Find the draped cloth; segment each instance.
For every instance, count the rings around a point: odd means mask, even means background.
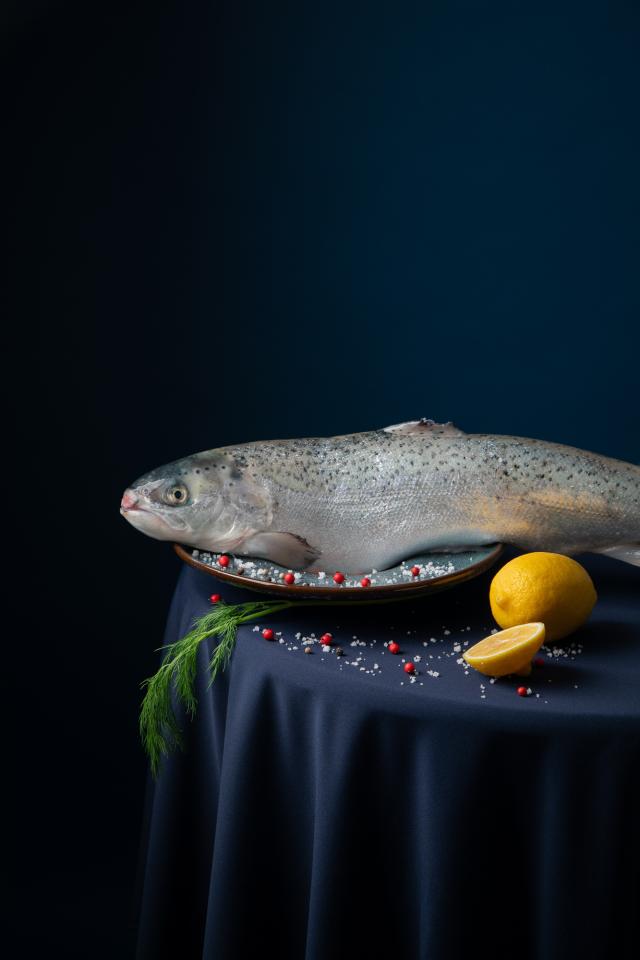
[[[458,662],[463,650],[493,629],[487,591],[494,570],[443,593],[385,606],[290,610],[242,626],[229,664],[209,688],[207,666],[215,639],[200,648],[197,681],[198,710],[193,722],[181,716],[186,748],[166,760],[156,784],[149,783],[139,914],[138,960],[165,957],[240,960],[267,950],[280,960],[334,960],[382,957],[398,960],[458,960],[485,950],[491,957],[525,960],[622,960],[637,956],[640,939],[640,571],[611,559],[582,556],[600,596],[588,625],[563,642],[528,678],[489,679]],[[180,574],[167,625],[165,643],[178,639],[209,606],[212,589],[230,603],[259,598],[255,593],[220,585],[208,575],[185,565]],[[303,639],[331,631],[335,647],[305,655]],[[404,672],[404,661],[417,657],[415,682]],[[264,640],[256,625],[275,629],[275,642]],[[398,641],[401,653],[392,655],[385,644]],[[515,693],[522,683],[532,691],[526,698]]]

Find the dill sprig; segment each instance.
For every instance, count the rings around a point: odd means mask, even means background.
[[[194,716],[197,704],[194,688],[199,647],[203,641],[215,636],[220,638],[213,652],[209,665],[210,678],[209,687],[219,672],[226,667],[234,646],[239,624],[265,616],[294,605],[293,601],[259,601],[231,605],[220,601],[213,610],[194,621],[192,628],[183,638],[157,649],[165,652],[160,668],[153,676],[142,681],[141,688],[146,690],[142,703],[139,724],[142,741],[150,760],[153,777],[157,777],[162,757],[183,744],[181,732],[174,709],[172,697],[173,689],[190,717]]]

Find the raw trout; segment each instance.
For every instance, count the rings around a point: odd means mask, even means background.
[[[288,568],[338,570],[353,574],[388,568],[403,559],[427,551],[455,551],[500,541],[526,551],[543,550],[570,555],[587,551],[604,553],[640,566],[640,466],[556,443],[513,436],[466,434],[451,423],[439,424],[424,418],[371,431],[336,436],[249,442],[196,453],[142,475],[122,496],[121,513],[134,526],[149,536],[215,552],[226,552],[271,560]]]

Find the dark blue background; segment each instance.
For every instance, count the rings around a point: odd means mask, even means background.
[[[137,739],[138,682],[152,672],[178,564],[167,547],[137,535],[117,514],[121,490],[144,470],[198,449],[251,439],[351,432],[423,416],[453,421],[469,432],[515,433],[569,443],[635,462],[640,461],[638,382],[639,13],[635,3],[297,2],[39,2],[4,7],[2,39],[7,204],[10,241],[11,328],[24,338],[26,366],[7,402],[37,457],[37,532],[19,534],[29,545],[52,547],[55,561],[26,595],[48,598],[45,655],[61,669],[62,686],[54,695],[47,671],[34,676],[24,722],[35,736],[55,721],[55,749],[24,749],[18,776],[34,856],[21,855],[11,886],[29,892],[36,868],[46,890],[43,922],[28,935],[80,957],[98,924],[104,938],[91,955],[123,949],[146,769]],[[44,782],[48,820],[40,819]]]

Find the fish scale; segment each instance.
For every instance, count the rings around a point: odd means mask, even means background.
[[[465,434],[451,423],[438,424],[424,418],[376,430],[331,437],[285,439],[230,445],[198,453],[153,471],[138,480],[128,491],[138,498],[139,510],[124,511],[127,519],[148,535],[207,549],[263,557],[294,568],[340,569],[351,574],[384,569],[417,552],[462,550],[494,542],[508,543],[526,550],[546,550],[569,554],[587,551],[605,552],[640,566],[640,466],[549,441],[505,435]],[[180,481],[189,497],[179,505],[166,503],[167,490]]]

